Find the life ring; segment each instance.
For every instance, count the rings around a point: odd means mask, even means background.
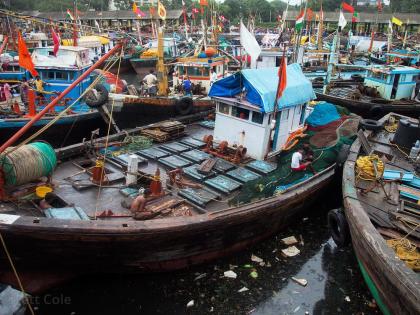
[[[187,115],[193,112],[193,101],[191,97],[182,97],[176,101],[175,106],[176,112],[181,115]]]
[[[105,104],[108,100],[109,93],[105,86],[101,84],[97,84],[97,85],[85,94],[84,99],[85,103],[90,107],[93,108],[97,108]]]
[[[363,129],[373,131],[379,131],[383,128],[383,124],[376,120],[370,119],[363,119],[360,121],[360,125]]]
[[[350,234],[348,224],[344,213],[342,209],[333,209],[328,212],[328,225],[330,233],[333,239],[337,246],[342,247],[348,245],[350,241]]]
[[[357,74],[352,74],[351,77],[351,79],[357,82],[363,82],[363,77],[361,75]]]

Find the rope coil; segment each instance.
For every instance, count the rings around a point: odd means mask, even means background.
[[[365,180],[368,181],[372,181],[379,178],[383,175],[384,169],[384,162],[380,159],[378,155],[372,154],[373,155],[359,157],[356,161],[356,175],[357,179]],[[374,163],[376,163],[376,171],[375,173]]]

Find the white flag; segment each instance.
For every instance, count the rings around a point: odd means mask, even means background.
[[[97,28],[99,33],[101,33],[101,29],[99,24],[97,20],[95,19],[94,21],[95,25]]]
[[[347,22],[342,11],[340,11],[340,15],[339,19],[338,26],[342,28],[340,29],[344,29],[347,23]]]
[[[240,30],[240,43],[247,53],[251,56],[251,60],[255,62],[258,58],[261,52],[261,49],[258,43],[253,35],[252,35],[241,21]]]

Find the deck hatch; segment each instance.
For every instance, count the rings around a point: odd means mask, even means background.
[[[267,175],[276,169],[277,167],[275,163],[272,163],[264,161],[258,160],[254,160],[246,165],[246,168],[251,169],[251,170],[263,175]]]
[[[192,162],[188,161],[188,160],[176,155],[172,155],[167,157],[159,159],[158,162],[162,163],[164,165],[174,169],[179,168],[184,168],[192,164]]]
[[[181,189],[178,193],[179,196],[181,196],[189,201],[202,207],[204,207],[211,201],[216,199],[220,199],[221,196],[215,192],[210,191],[202,188],[184,188],[186,189]]]
[[[142,156],[152,159],[157,159],[169,156],[170,154],[169,152],[162,150],[157,147],[151,147],[153,148],[144,149],[137,152],[136,153]]]
[[[229,194],[238,189],[241,187],[241,183],[238,182],[226,176],[222,175],[218,175],[217,177],[212,178],[205,181],[205,184],[222,192]]]
[[[198,172],[197,169],[200,166],[195,164],[194,165],[184,168],[183,170],[185,174],[195,179],[200,181],[205,180],[215,175],[215,173],[213,172],[208,173],[210,174],[203,174]]]
[[[207,159],[211,157],[210,155],[202,151],[195,149],[181,153],[181,156],[193,161],[193,162],[200,163]]]
[[[179,153],[187,151],[191,149],[192,148],[188,146],[178,142],[173,142],[171,143],[164,143],[159,147],[163,149],[174,153]]]
[[[245,168],[241,167],[240,167],[238,168],[237,168],[228,172],[227,171],[227,175],[243,183],[244,183],[257,179],[261,177],[262,176]]]

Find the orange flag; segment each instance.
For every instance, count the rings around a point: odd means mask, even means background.
[[[282,59],[279,69],[278,74],[279,79],[278,83],[276,100],[278,100],[282,96],[285,89],[286,89],[287,83],[287,72],[286,74],[287,62],[285,55]]]
[[[19,65],[23,68],[29,71],[33,77],[38,76],[38,73],[35,68],[29,52],[20,32],[18,32],[18,45],[19,61]]]

